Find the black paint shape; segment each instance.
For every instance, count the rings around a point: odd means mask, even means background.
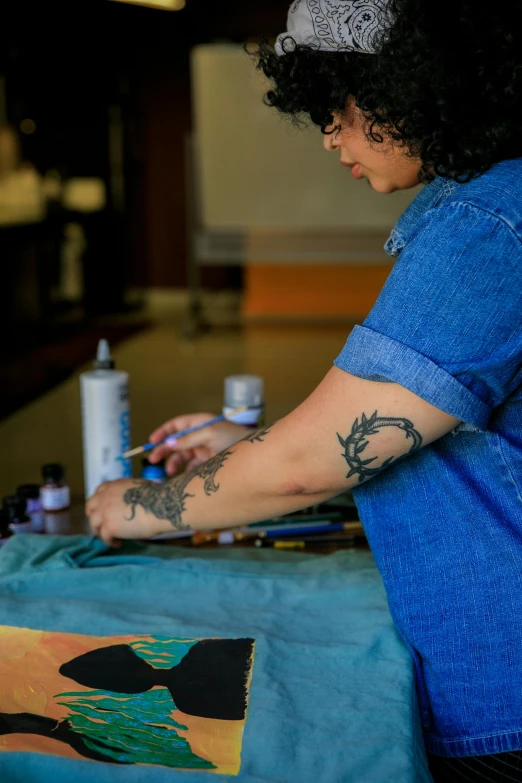
[[[37,735],[54,739],[67,744],[83,757],[98,761],[119,764],[126,764],[133,763],[114,759],[103,753],[102,749],[118,750],[98,740],[89,737],[90,743],[100,746],[100,752],[89,747],[84,741],[83,736],[73,730],[68,720],[61,721],[32,713],[19,713],[15,714],[5,713],[0,713],[0,735],[4,735],[17,733]]]
[[[226,720],[240,720],[244,718],[246,709],[246,686],[253,646],[253,639],[210,639],[200,641],[193,645],[177,666],[170,669],[156,669],[140,657],[127,645],[116,645],[93,650],[63,664],[60,668],[60,674],[87,687],[119,693],[135,694],[145,692],[156,686],[167,687],[178,709],[187,714],[206,718]]]

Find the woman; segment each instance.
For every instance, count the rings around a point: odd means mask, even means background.
[[[87,505],[93,529],[106,541],[150,535],[172,528],[193,529],[241,524],[296,510],[351,488],[385,584],[394,621],[414,660],[425,743],[435,780],[522,780],[522,253],[522,4],[489,6],[465,1],[395,0],[296,0],[290,8],[287,33],[258,49],[258,65],[274,83],[266,103],[299,119],[307,115],[323,130],[325,148],[336,152],[352,174],[383,193],[427,183],[397,224],[385,249],[398,260],[364,326],[356,327],[322,383],[302,405],[270,428],[238,442],[247,431],[230,422],[178,440],[168,461],[171,476],[185,463],[189,471],[160,486],[125,480],[102,486]],[[172,419],[152,434],[152,442],[206,418],[201,414]],[[159,445],[151,459],[161,460],[169,450]]]

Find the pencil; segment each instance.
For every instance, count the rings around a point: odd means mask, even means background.
[[[361,533],[342,536],[315,536],[305,537],[298,540],[294,539],[256,539],[254,543],[256,547],[282,549],[303,549],[309,546],[326,546],[329,544],[337,544],[344,543],[353,544],[356,538],[364,538],[362,531]]]

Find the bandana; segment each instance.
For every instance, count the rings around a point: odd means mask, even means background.
[[[367,53],[376,53],[381,35],[385,30],[387,0],[294,0],[288,14],[288,31],[278,36],[275,47],[277,54],[284,55],[283,40],[289,36],[298,44],[305,45],[320,51],[355,51]],[[289,41],[285,44],[287,52],[292,49]]]

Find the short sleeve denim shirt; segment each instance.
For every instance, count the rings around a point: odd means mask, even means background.
[[[355,328],[334,364],[353,375],[376,381],[397,383],[463,422],[452,432],[355,489],[354,496],[387,591],[391,613],[416,665],[418,695],[427,751],[444,756],[492,754],[522,749],[522,159],[501,162],[470,183],[462,184],[439,178],[424,188],[400,218],[385,248],[398,259],[375,305],[363,325]]]

